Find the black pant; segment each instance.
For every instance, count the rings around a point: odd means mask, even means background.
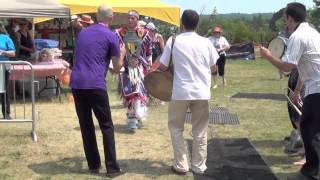
[[[217,59],[218,72],[219,76],[224,76],[225,72],[225,66],[226,58],[225,54],[221,54],[218,60]]]
[[[299,115],[296,111],[290,104],[288,101],[287,105],[289,117],[292,125],[294,129],[297,129],[297,127],[295,123],[297,123],[300,119]],[[295,89],[299,78],[299,74],[297,68],[290,73],[288,81],[288,88],[290,88],[293,92]],[[288,90],[287,93],[288,97],[290,94],[290,90]]]
[[[6,70],[5,73],[5,88],[6,92],[5,93],[1,93],[2,112],[4,118],[7,118],[10,114],[10,95],[9,84],[9,80],[10,72]]]
[[[119,165],[116,160],[115,141],[114,134],[114,130],[109,103],[108,95],[106,91],[100,90],[80,90],[72,89],[73,94],[75,102],[75,106],[78,117],[82,135],[84,149],[89,168],[90,169],[96,169],[100,167],[101,163],[96,138],[95,129],[92,117],[92,109],[99,123],[100,128],[102,132],[105,158],[106,167],[108,172],[120,171]]]
[[[304,99],[302,111],[301,126],[301,133],[304,144],[306,160],[306,162],[303,166],[301,170],[302,173],[307,176],[313,176],[317,174],[318,173],[319,163],[319,158],[314,148],[311,143],[316,134],[320,132],[320,113],[319,109],[320,105],[320,93],[315,93],[317,94],[313,94],[309,95]]]

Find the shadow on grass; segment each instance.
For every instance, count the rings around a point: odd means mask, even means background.
[[[73,157],[71,158],[66,158],[56,161],[52,161],[35,164],[28,165],[28,169],[29,168],[36,173],[46,176],[57,175],[68,174],[72,173],[79,174],[89,174],[88,168],[84,165],[82,165],[87,163],[85,157]],[[127,173],[138,174],[145,175],[149,177],[159,177],[159,176],[172,174],[170,167],[163,162],[154,161],[146,159],[126,159],[124,160],[119,160],[119,163],[122,169]],[[104,167],[99,174],[91,174],[89,175],[102,176],[106,176],[106,171]]]
[[[111,104],[110,109],[124,109],[127,108],[122,105],[112,105]]]
[[[279,178],[279,179],[283,180],[287,180],[289,176],[290,177],[291,177],[297,174],[299,172],[297,171],[298,172],[288,173],[279,173],[277,174]]]
[[[267,160],[268,164],[272,165],[281,164],[291,166],[293,162],[298,160],[301,158],[299,157],[280,156],[275,156],[266,155],[262,156]],[[285,148],[285,142],[282,140],[254,140],[250,142],[255,145],[254,146],[258,148],[279,148],[284,150]]]
[[[285,144],[283,140],[273,140],[268,139],[264,140],[254,140],[250,141],[251,143],[257,147],[262,148],[267,148],[271,147],[275,148],[279,148],[283,147],[284,149],[285,145]]]
[[[245,93],[239,92],[231,96],[231,99],[261,99],[272,100],[283,101],[287,101],[287,100],[284,94],[274,93]]]
[[[276,180],[278,179],[257,151],[253,145],[248,139],[244,138],[226,139],[221,139],[216,138],[208,140],[208,155],[207,164],[208,168],[204,175],[199,175],[195,174],[194,176],[196,180],[208,179],[231,180],[249,180],[253,179],[266,180]],[[282,164],[285,157],[280,157],[272,156],[273,161]],[[192,145],[192,141],[188,140],[189,153],[191,151]]]
[[[157,177],[159,176],[172,174],[171,168],[172,167],[163,162],[156,161],[145,159],[126,159],[124,160],[119,160],[120,165],[127,173],[140,174],[145,175],[151,177]]]
[[[84,157],[73,157],[71,158],[65,158],[57,161],[53,161],[36,164],[27,165],[29,166],[27,167],[31,169],[35,172],[39,174],[54,175],[60,174],[77,173],[82,173],[82,171],[84,171],[83,165],[84,161],[86,161]]]
[[[128,125],[120,124],[114,124],[114,129],[115,133],[126,134],[133,134],[133,133],[128,127]],[[95,129],[96,131],[100,131],[100,129],[99,125],[95,125]],[[75,127],[74,130],[80,131],[80,127],[78,126],[79,127]]]

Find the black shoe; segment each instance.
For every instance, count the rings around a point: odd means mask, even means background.
[[[193,170],[191,170],[193,174],[204,175],[205,173],[205,171],[201,172],[197,172]]]
[[[94,174],[99,174],[102,167],[98,167],[100,168],[93,169],[89,169],[89,173]]]
[[[12,120],[12,117],[9,115],[5,115],[4,119],[11,120]]]
[[[114,178],[121,175],[125,174],[125,170],[124,172],[121,168],[120,170],[114,171],[116,170],[112,171],[107,171],[106,177],[107,176],[109,178]]]
[[[316,178],[312,177],[308,177],[304,175],[300,172],[299,172],[293,176],[287,178],[287,180],[318,180]]]
[[[305,151],[304,148],[299,148],[301,149],[296,149],[296,151],[288,152],[288,156],[291,157],[300,157],[298,156],[303,157],[305,155]]]
[[[284,141],[290,141],[290,136],[286,136],[285,138],[284,136]]]
[[[174,166],[171,166],[171,168],[172,172],[173,172],[178,175],[187,175],[187,172],[185,172],[179,171],[174,168]]]

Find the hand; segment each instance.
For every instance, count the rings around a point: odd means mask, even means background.
[[[3,51],[3,49],[0,53],[0,55],[10,57],[10,55],[9,51]]]
[[[272,57],[272,55],[269,49],[266,48],[262,46],[260,46],[260,53],[261,57],[268,59],[271,57]]]
[[[0,56],[5,56],[6,55],[4,50],[1,50],[0,48]]]
[[[148,71],[148,73],[155,71],[155,69],[151,68],[149,68]]]
[[[30,48],[27,50],[31,53],[34,53],[35,51],[35,49],[34,48]]]
[[[300,108],[301,108],[303,103],[302,104],[302,99],[300,93],[300,91],[295,91],[291,94],[289,95],[292,97],[290,97],[295,105],[296,105]]]
[[[125,54],[126,53],[126,49],[124,43],[121,43],[120,46],[120,54]]]
[[[117,74],[119,73],[113,70],[115,69],[110,68],[109,67],[109,71],[113,74]]]

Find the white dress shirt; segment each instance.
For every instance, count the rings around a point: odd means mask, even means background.
[[[313,28],[307,23],[301,23],[295,31],[291,35],[288,41],[287,48],[286,52],[282,58],[282,61],[293,64],[297,65],[300,77],[303,80],[305,88],[305,97],[310,94],[320,93],[320,34]]]

